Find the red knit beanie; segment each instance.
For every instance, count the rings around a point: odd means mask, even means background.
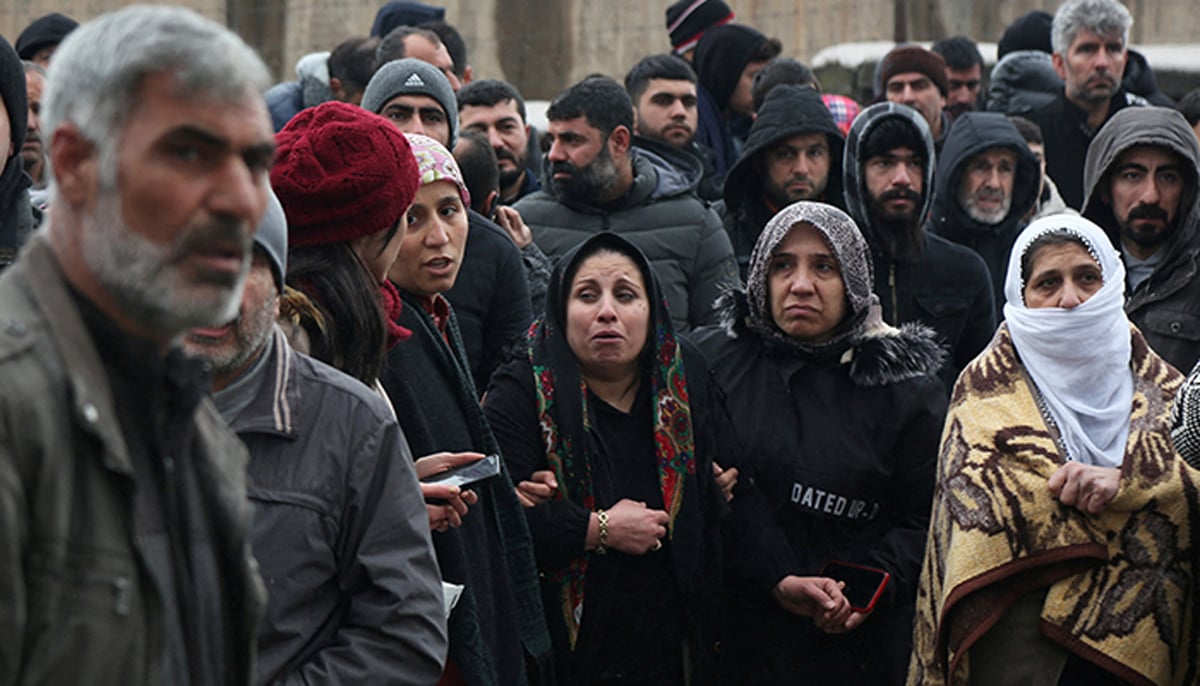
[[[392,228],[411,204],[420,183],[418,166],[407,139],[390,121],[354,105],[334,101],[300,111],[276,136],[278,158],[271,172],[271,183],[287,215],[290,248],[348,241]]]

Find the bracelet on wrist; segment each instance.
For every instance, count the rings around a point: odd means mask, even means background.
[[[598,542],[594,552],[598,554],[605,554],[607,551],[607,541],[609,530],[609,513],[603,509],[597,509],[598,529]]]

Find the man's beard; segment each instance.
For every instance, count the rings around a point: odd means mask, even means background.
[[[984,225],[993,226],[999,224],[1008,214],[1011,208],[1011,195],[1005,195],[1002,191],[989,188],[981,189],[975,193],[971,193],[967,187],[963,186],[960,191],[959,200],[959,205],[971,219]],[[988,211],[981,208],[976,201],[984,197],[1001,202],[994,210]]]
[[[231,332],[232,340],[228,346],[221,347],[214,345],[196,332],[189,333],[186,339],[189,352],[207,361],[217,377],[227,376],[240,371],[265,345],[273,332],[277,305],[277,297],[272,296],[253,310],[240,312],[236,319],[231,322]]]
[[[869,198],[868,212],[872,223],[871,236],[877,249],[881,249],[889,258],[896,259],[908,258],[920,254],[924,246],[921,222],[922,196],[909,189],[899,189],[885,192],[877,198]],[[886,202],[902,198],[910,199],[913,204],[913,211],[906,213],[893,213],[886,209]]]
[[[138,323],[157,334],[173,336],[193,327],[224,323],[236,316],[250,265],[252,237],[236,220],[214,219],[204,224],[190,227],[170,244],[161,246],[136,233],[124,223],[119,196],[114,184],[110,189],[102,185],[93,215],[85,220],[81,240],[82,258],[100,284],[114,299],[120,308]],[[244,264],[237,275],[222,273],[202,274],[189,283],[180,271],[180,263],[196,250],[213,244],[240,245]]]
[[[619,180],[619,172],[605,143],[592,162],[581,168],[567,161],[552,162],[550,168],[552,184],[557,195],[580,202],[595,202],[608,197]],[[569,173],[570,177],[565,180],[554,179],[553,175],[561,172]]]
[[[1174,233],[1177,221],[1170,221],[1165,210],[1156,205],[1140,205],[1130,210],[1128,217],[1123,221],[1118,221],[1120,232],[1122,237],[1141,248],[1149,250],[1156,250],[1164,245]],[[1154,218],[1163,222],[1162,228],[1146,229],[1141,228],[1136,224],[1137,220],[1146,220]]]
[[[498,148],[493,148],[498,162],[501,160],[508,160],[512,162],[514,166],[513,170],[508,170],[501,168],[499,174],[499,184],[501,189],[507,188],[518,182],[525,173],[525,166],[523,161],[519,160],[506,149]]]

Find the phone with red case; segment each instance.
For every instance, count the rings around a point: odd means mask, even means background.
[[[830,560],[822,568],[819,575],[844,582],[842,592],[850,603],[852,610],[862,613],[871,612],[890,581],[890,575],[887,571],[872,567]]]

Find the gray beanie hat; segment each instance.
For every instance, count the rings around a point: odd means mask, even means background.
[[[287,236],[287,222],[284,210],[273,190],[268,190],[268,205],[265,213],[254,236],[254,244],[262,249],[268,258],[278,290],[282,294],[284,290],[286,271],[286,260],[288,247]]]
[[[440,104],[446,113],[450,134],[447,148],[453,149],[456,143],[458,123],[458,111],[455,93],[446,77],[435,67],[423,61],[413,58],[405,58],[386,63],[378,69],[370,80],[364,92],[361,107],[378,115],[386,104],[396,96],[408,94],[424,95],[432,98]]]

